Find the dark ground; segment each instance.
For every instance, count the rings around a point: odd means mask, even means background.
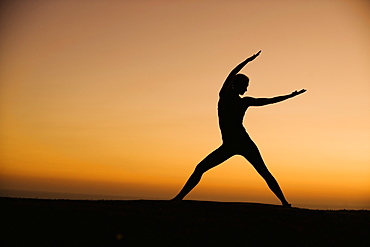
[[[279,206],[253,203],[236,203],[193,201],[184,201],[180,202],[139,200],[135,201],[104,201],[58,200],[0,198],[0,220],[2,228],[0,232],[0,246],[370,246],[370,210],[312,210],[296,208],[283,208]]]

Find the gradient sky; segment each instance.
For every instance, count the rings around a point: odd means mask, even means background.
[[[260,49],[262,54],[242,70],[251,78],[248,96],[269,97],[286,94],[297,89],[306,88],[308,93],[275,105],[249,108],[243,124],[259,147],[267,165],[279,182],[288,200],[295,206],[314,208],[370,208],[370,5],[368,1],[351,0],[219,1],[117,1],[80,0],[60,1],[36,0],[32,1],[2,1],[0,20],[0,190],[14,191],[16,197],[16,190],[93,194],[109,196],[166,199],[173,197],[181,188],[197,163],[221,144],[217,120],[218,91],[227,75],[236,65]],[[186,199],[280,203],[250,164],[240,157],[233,157],[222,165],[206,173],[201,182]]]

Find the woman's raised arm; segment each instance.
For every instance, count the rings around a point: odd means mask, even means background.
[[[229,74],[224,83],[220,91],[220,96],[229,90],[232,84],[234,78],[241,69],[249,62],[253,61],[261,52],[261,49],[260,51],[248,58],[235,67]]]

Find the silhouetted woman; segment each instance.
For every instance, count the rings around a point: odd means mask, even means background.
[[[225,161],[235,155],[240,155],[246,158],[254,167],[257,171],[264,179],[272,191],[279,199],[283,206],[291,207],[285,198],[277,182],[266,166],[256,145],[251,139],[243,126],[243,120],[246,110],[251,106],[262,106],[275,103],[280,102],[298,95],[305,92],[306,90],[295,91],[290,94],[271,98],[263,98],[241,97],[238,95],[243,95],[247,90],[249,83],[249,79],[246,75],[237,73],[248,63],[252,61],[261,53],[261,51],[248,58],[233,69],[226,79],[219,93],[218,112],[219,124],[223,141],[222,145],[211,153],[198,164],[190,177],[178,195],[171,200],[182,200],[199,182],[203,173]]]

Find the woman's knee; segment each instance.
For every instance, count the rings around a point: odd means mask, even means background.
[[[266,166],[263,162],[261,163],[252,163],[253,166],[260,175],[265,179],[269,179],[273,178],[272,174],[270,172],[267,168]]]
[[[204,173],[208,170],[203,164],[199,164],[195,167],[194,172],[194,174],[198,174],[202,175]]]

